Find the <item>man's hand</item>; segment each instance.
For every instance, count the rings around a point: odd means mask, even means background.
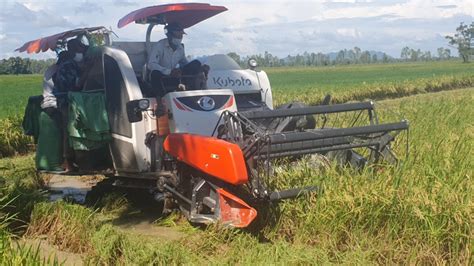
[[[202,67],[202,71],[207,75],[210,70],[210,66],[206,64],[203,64]]]
[[[208,74],[210,70],[210,66],[206,64],[203,64],[201,67],[201,69],[204,74],[206,79],[208,78]]]
[[[47,113],[50,117],[53,117],[54,116],[56,112],[58,112],[57,108],[52,107],[48,107],[42,110]]]
[[[182,74],[180,69],[178,68],[176,68],[172,70],[170,74],[171,78],[172,77],[178,78],[181,77]]]

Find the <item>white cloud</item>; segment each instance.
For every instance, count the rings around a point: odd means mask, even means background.
[[[339,35],[347,37],[357,38],[361,37],[361,34],[357,29],[353,28],[340,28],[335,31],[339,34]]]
[[[385,51],[397,57],[402,47],[408,45],[414,48],[427,49],[436,48],[447,44],[443,36],[454,31],[461,21],[470,22],[473,17],[473,0],[387,0],[381,1],[339,0],[335,1],[285,0],[250,0],[234,1],[216,0],[211,4],[226,6],[229,10],[187,30],[185,41],[187,53],[194,55],[234,52],[242,54],[253,54],[267,51],[279,56],[305,52],[329,52],[357,46],[363,49]],[[146,26],[133,23],[122,29],[116,29],[117,21],[126,14],[138,8],[160,4],[155,0],[143,0],[139,2],[128,0],[106,0],[94,2],[90,0],[50,0],[46,1],[34,0],[3,0],[0,4],[0,36],[5,36],[0,47],[0,59],[9,56],[13,50],[27,41],[77,27],[102,25],[111,28],[123,40],[141,41],[145,39]],[[158,26],[154,31],[152,38],[156,40],[164,37],[162,27]]]
[[[74,25],[59,14],[55,14],[46,10],[37,9],[37,11],[30,9],[25,5],[20,3],[12,3],[11,5],[7,5],[0,11],[0,15],[2,23],[5,23],[5,31],[7,30],[14,31],[18,29],[30,28],[33,32],[41,28],[72,26]]]
[[[116,0],[113,2],[115,5],[122,6],[136,6],[139,5],[135,2],[126,0]]]
[[[87,1],[82,3],[75,8],[75,13],[77,14],[82,13],[86,14],[97,13],[104,13],[104,9],[100,6],[97,4]]]
[[[448,9],[457,8],[457,5],[439,5],[441,6],[436,6],[437,8]]]

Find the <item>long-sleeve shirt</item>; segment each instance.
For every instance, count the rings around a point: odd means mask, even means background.
[[[79,81],[82,73],[80,68],[78,64],[73,59],[69,59],[59,64],[57,72],[55,82],[55,87],[58,92],[63,92],[74,91],[79,84]]]
[[[178,65],[182,66],[188,63],[185,55],[184,46],[179,44],[175,51],[169,45],[168,39],[162,39],[153,45],[151,51],[149,55],[148,62],[147,66],[150,71],[156,70],[160,71],[163,75],[169,75],[174,68]]]
[[[54,87],[53,76],[56,72],[58,68],[57,64],[52,64],[54,65],[49,66],[45,72],[43,78],[43,99],[41,103],[41,109],[45,109],[49,107],[57,108],[57,102],[56,98],[54,94]]]

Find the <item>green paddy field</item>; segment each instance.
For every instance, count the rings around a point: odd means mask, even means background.
[[[287,67],[263,69],[269,76],[274,96],[274,100],[277,105],[291,101],[300,101],[310,104],[319,102],[327,93],[332,94],[336,102],[343,102],[358,99],[380,99],[393,98],[427,92],[454,89],[474,86],[474,64],[463,64],[457,61],[444,61],[440,62],[407,63],[389,64],[359,65],[319,67]],[[28,96],[42,94],[42,75],[0,75],[0,119],[9,116],[22,113]]]

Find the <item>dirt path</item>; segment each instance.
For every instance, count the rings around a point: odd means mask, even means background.
[[[71,199],[75,202],[80,203],[84,203],[87,192],[91,190],[97,183],[104,179],[104,177],[100,175],[82,175],[76,176],[72,175],[50,174],[42,174],[42,177],[45,182],[45,185],[49,192],[49,199],[53,201],[66,198]]]
[[[50,264],[53,264],[55,257],[57,260],[57,262],[62,263],[67,266],[70,265],[83,265],[83,256],[79,254],[70,252],[62,251],[56,247],[48,243],[47,240],[37,239],[22,239],[17,242],[21,245],[31,246],[32,250],[33,249],[39,248],[40,256],[47,261],[49,260]]]
[[[157,226],[154,222],[161,217],[152,209],[138,210],[140,209],[133,209],[129,212],[127,212],[115,219],[111,220],[111,223],[121,231],[129,233],[134,233],[146,236],[162,238],[165,240],[177,240],[183,237],[184,234],[170,227]],[[66,197],[74,199],[75,202],[80,203],[84,203],[86,194],[100,181],[103,180],[103,177],[89,176],[50,175],[45,179],[47,180],[46,185],[50,193],[50,200],[52,201]],[[141,205],[148,205],[148,202],[142,202]]]
[[[122,221],[122,223],[113,226],[121,232],[131,235],[136,235],[141,237],[157,239],[161,241],[177,241],[186,237],[185,233],[181,232],[175,228],[171,227],[158,226],[148,221],[140,219],[131,218],[126,221]],[[59,263],[64,263],[64,265],[84,265],[84,255],[60,250],[56,246],[52,245],[45,239],[22,239],[17,242],[21,245],[30,246],[34,251],[38,246],[41,258],[51,262],[56,258]]]
[[[111,221],[114,227],[119,231],[128,235],[134,235],[150,239],[158,239],[163,242],[168,241],[177,241],[187,236],[186,233],[180,231],[176,228],[172,227],[158,226],[153,222],[156,220],[151,220],[149,216],[146,217],[140,214],[136,217],[132,217],[132,216]],[[64,265],[84,265],[84,255],[60,250],[56,246],[52,245],[45,239],[22,239],[17,242],[21,245],[31,246],[34,251],[38,246],[40,254],[40,258],[51,261],[52,262],[55,257],[59,263],[64,263]]]
[[[164,241],[177,241],[187,236],[174,227],[159,226],[154,222],[159,218],[158,213],[150,209],[140,209],[135,206],[119,216],[106,221],[111,224],[119,231],[126,234],[136,235],[143,237],[157,239]],[[103,180],[103,176],[73,176],[57,174],[43,174],[43,178],[49,193],[49,199],[53,201],[66,198],[71,199],[75,202],[81,204],[85,202],[85,198],[88,192],[99,182]],[[62,251],[53,245],[51,245],[44,239],[22,239],[21,243],[32,246],[32,248],[39,247],[40,251],[41,257],[47,259],[56,257],[59,262],[65,262],[65,265],[83,265],[83,255],[69,252]],[[150,205],[145,202],[141,202],[142,205]]]
[[[186,237],[186,234],[173,227],[157,226],[154,222],[156,219],[152,221],[147,218],[149,217],[143,217],[142,215],[138,215],[138,217],[128,217],[116,220],[111,223],[120,231],[129,234],[134,234],[147,237],[153,238],[157,238],[164,241],[176,241]]]

